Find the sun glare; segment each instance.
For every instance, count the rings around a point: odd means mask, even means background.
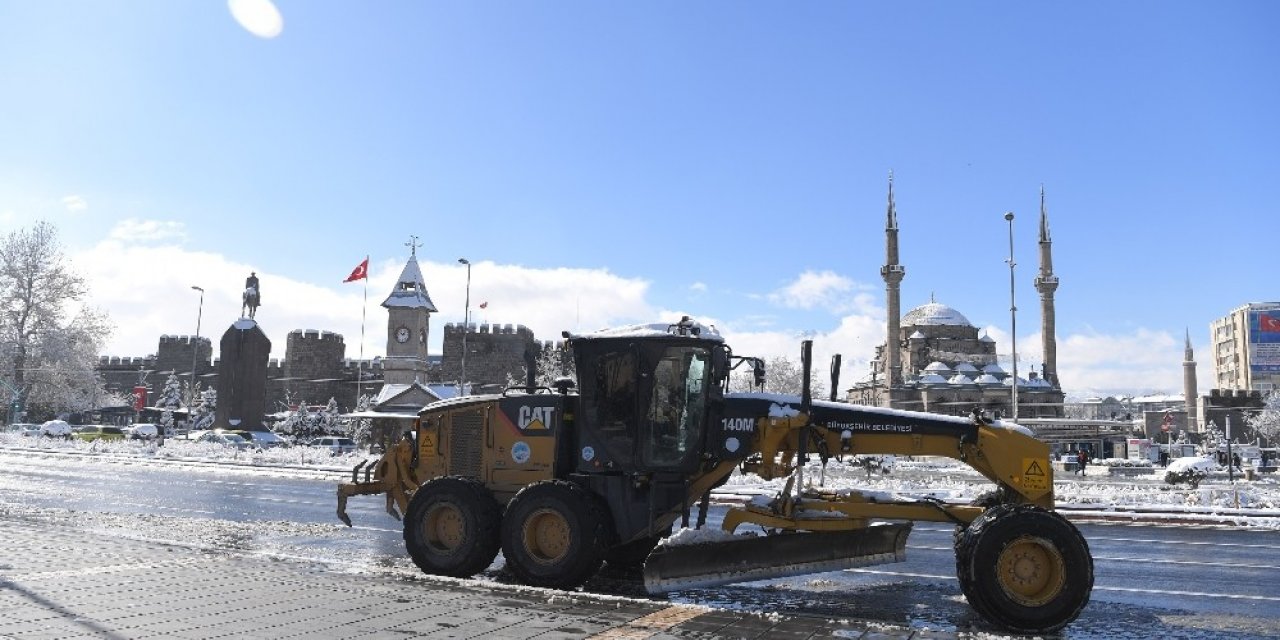
[[[253,35],[266,39],[274,38],[282,32],[283,26],[283,17],[271,0],[228,0],[228,6],[233,17],[239,24]]]

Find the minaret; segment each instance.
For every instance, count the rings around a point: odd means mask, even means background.
[[[1041,297],[1041,308],[1042,316],[1041,329],[1043,348],[1043,356],[1042,377],[1056,389],[1061,389],[1056,366],[1056,325],[1054,303],[1054,294],[1059,285],[1059,280],[1053,273],[1050,235],[1043,184],[1040,193],[1039,262],[1039,273],[1035,279],[1034,284]]]
[[[1186,406],[1188,431],[1199,431],[1197,410],[1198,406],[1198,388],[1196,374],[1196,365],[1192,346],[1189,335],[1189,328],[1186,333],[1183,368],[1184,372],[1184,401]]]
[[[901,386],[903,381],[900,348],[901,339],[900,284],[905,276],[905,268],[899,264],[898,228],[893,190],[893,175],[891,170],[889,177],[886,229],[886,262],[880,272],[886,284],[886,294],[888,323],[886,344],[887,350],[887,366],[886,387],[892,389]],[[892,406],[891,395],[885,405]]]

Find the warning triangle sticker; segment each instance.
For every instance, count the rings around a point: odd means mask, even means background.
[[[1037,460],[1032,460],[1023,474],[1027,476],[1044,476],[1045,472]]]

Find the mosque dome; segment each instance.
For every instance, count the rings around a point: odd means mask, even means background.
[[[967,385],[974,384],[974,380],[963,374],[958,373],[948,380],[951,385]]]
[[[951,369],[945,364],[938,361],[934,361],[924,368],[924,371],[931,373],[946,374],[951,373]]]
[[[1000,380],[994,376],[989,373],[985,373],[978,377],[975,382],[980,385],[993,385],[1000,384]]]
[[[957,372],[967,374],[965,375],[972,374],[980,372],[975,366],[967,362],[962,362],[956,366],[955,371]]]
[[[931,302],[920,306],[908,312],[902,319],[902,325],[907,326],[935,325],[972,326],[970,322],[958,311],[944,304]]]

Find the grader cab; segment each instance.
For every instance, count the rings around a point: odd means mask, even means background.
[[[1070,522],[1055,512],[1048,447],[1015,424],[812,400],[807,389],[799,396],[726,392],[729,370],[747,361],[761,374],[759,360],[736,357],[715,331],[686,319],[672,325],[645,325],[569,337],[578,380],[576,393],[567,382],[554,390],[522,387],[497,395],[463,397],[434,403],[423,408],[415,430],[366,471],[366,477],[338,487],[338,516],[349,524],[345,503],[353,495],[385,494],[389,514],[404,514],[404,540],[414,562],[427,573],[467,578],[487,568],[501,549],[508,570],[527,585],[567,589],[579,587],[605,564],[643,567],[647,589],[659,592],[901,561],[912,521],[954,522],[957,577],[968,602],[988,621],[1011,630],[1044,634],[1073,621],[1088,601],[1094,579],[1087,542]],[[823,462],[855,453],[951,457],[967,464],[995,483],[995,490],[975,505],[929,501],[885,502],[857,492],[825,492],[805,480],[805,462],[816,456]],[[668,537],[678,520],[683,531],[705,526],[710,493],[737,471],[788,480],[775,499],[727,509],[718,535]],[[809,342],[801,359],[808,380]],[[735,535],[741,528],[760,535]]]

